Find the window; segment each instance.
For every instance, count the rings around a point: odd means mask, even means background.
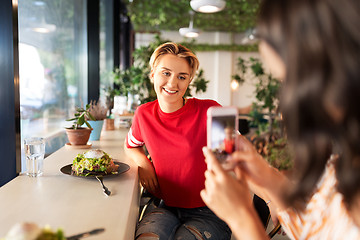
[[[100,97],[103,102],[106,102],[106,97],[108,93],[108,90],[112,88],[114,82],[111,73],[114,68],[114,11],[113,7],[114,5],[113,0],[100,0]]]
[[[75,106],[80,106],[87,102],[87,57],[86,0],[18,0],[19,44],[19,62],[20,96],[21,138],[28,136],[39,136],[47,139],[46,152],[51,153],[64,144],[60,141],[67,141],[63,129],[70,124],[64,121],[73,113]]]

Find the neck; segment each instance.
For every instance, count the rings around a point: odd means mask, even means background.
[[[176,111],[183,107],[185,104],[185,98],[182,98],[182,99],[174,103],[169,103],[163,102],[158,100],[160,108],[163,112],[167,113],[171,113]]]

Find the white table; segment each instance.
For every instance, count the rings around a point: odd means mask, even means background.
[[[61,167],[71,163],[75,156],[79,153],[86,151],[86,149],[78,149],[63,147],[44,160],[44,175],[35,179],[24,175],[19,176],[0,188],[0,238],[5,236],[8,231],[15,223],[24,222],[33,222],[41,226],[50,225],[52,229],[62,228],[66,236],[72,235],[97,228],[105,228],[105,232],[86,238],[90,240],[99,239],[122,239],[127,240],[134,239],[134,234],[139,208],[139,190],[137,166],[130,161],[124,156],[123,145],[127,130],[103,131],[100,141],[92,142],[92,149],[98,148],[105,151],[116,160],[130,165],[130,170],[118,176],[112,176],[104,179],[104,183],[113,193],[108,197],[104,194],[100,184],[95,178],[83,178],[66,175],[60,172]]]

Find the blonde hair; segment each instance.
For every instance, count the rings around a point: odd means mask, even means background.
[[[187,61],[190,67],[191,72],[190,73],[190,79],[193,79],[199,66],[199,62],[198,59],[194,53],[189,49],[180,44],[177,44],[172,42],[168,42],[163,44],[156,48],[151,57],[149,63],[152,71],[155,67],[156,67],[159,61],[160,56],[167,54],[172,54],[178,57],[183,58]]]

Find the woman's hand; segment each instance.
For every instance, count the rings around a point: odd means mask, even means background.
[[[209,149],[205,148],[203,150],[209,170],[205,171],[205,189],[200,192],[202,199],[213,212],[227,223],[232,230],[234,235],[239,239],[267,239],[267,237],[260,220],[252,204],[252,198],[244,175],[239,166],[236,166],[234,170],[235,176],[230,175],[229,172],[225,171],[213,154]]]
[[[238,138],[238,151],[234,152],[231,156],[228,161],[235,165],[239,166],[245,176],[250,189],[256,194],[260,197],[267,201],[271,201],[272,206],[272,210],[279,208],[284,208],[286,207],[283,201],[282,196],[282,189],[286,189],[291,188],[291,184],[289,180],[281,173],[270,165],[256,150],[252,143],[247,140],[246,137],[239,135]],[[271,213],[275,216],[275,210]]]
[[[151,162],[148,160],[149,161],[145,162],[138,167],[139,180],[143,187],[154,195],[158,197],[159,197],[160,191],[157,178],[156,175],[155,170]]]
[[[126,141],[125,139],[124,144],[124,149],[125,153],[138,167],[139,180],[143,187],[154,195],[158,197],[160,197],[160,190],[156,174],[153,165],[146,155],[144,149],[141,147],[131,148],[127,148]]]
[[[277,170],[271,167],[267,161],[258,153],[252,143],[246,139],[246,137],[239,135],[237,141],[238,139],[238,151],[234,152],[228,160],[232,164],[240,167],[248,182],[250,189],[259,196],[264,198],[264,191],[272,181],[272,176]]]
[[[239,167],[235,167],[234,171],[236,176],[236,178],[224,170],[212,152],[208,148],[203,148],[204,153],[208,167],[208,169],[205,173],[206,180],[205,181],[205,189],[200,193],[203,200],[208,206],[211,209],[223,220],[235,219],[239,217],[239,213],[237,210],[252,208],[252,198],[246,181]]]

